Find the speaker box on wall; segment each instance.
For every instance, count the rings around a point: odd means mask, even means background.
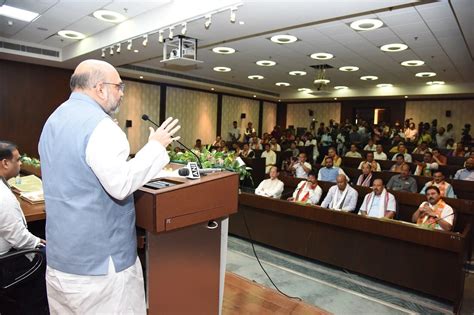
[[[241,114],[240,118],[243,119],[247,118],[246,117],[246,113],[241,113]]]
[[[132,120],[126,120],[125,125],[126,128],[128,128],[132,127]]]
[[[451,117],[451,110],[447,110],[445,114],[447,118],[448,117]]]

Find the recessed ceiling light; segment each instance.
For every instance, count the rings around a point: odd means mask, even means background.
[[[228,67],[224,67],[220,66],[218,67],[214,67],[213,70],[217,72],[230,72],[231,70],[232,69]]]
[[[216,88],[211,88],[212,91],[216,90],[214,89]]]
[[[405,61],[401,62],[401,65],[404,66],[409,66],[407,67],[415,66],[419,66],[424,65],[425,62],[420,60],[408,60],[410,61]]]
[[[310,58],[320,60],[326,60],[331,59],[335,56],[331,54],[323,52],[318,52],[320,53],[314,53],[310,55]]]
[[[37,18],[39,15],[38,13],[26,10],[21,9],[3,4],[3,5],[0,6],[0,15],[19,20],[27,22],[30,22]]]
[[[392,84],[385,83],[381,83],[383,84],[377,84],[376,86],[380,88],[394,87],[393,86]]]
[[[307,74],[305,71],[291,71],[290,70],[289,75],[296,76],[303,76]]]
[[[284,44],[296,42],[298,40],[297,37],[290,35],[275,35],[270,38],[271,41],[275,43]]]
[[[347,89],[349,88],[346,86],[335,86],[334,89],[338,90]]]
[[[312,90],[308,88],[298,88],[298,91],[301,92],[311,92]]]
[[[243,21],[239,21],[240,26],[241,25],[244,25],[246,23]]]
[[[355,66],[344,66],[339,68],[340,71],[351,72],[359,70],[359,68]]]
[[[334,97],[334,100],[337,100],[337,97]]]
[[[138,78],[142,79],[145,77],[141,76]]]
[[[286,87],[290,86],[290,83],[284,82],[279,82],[275,83],[275,85],[280,86]]]
[[[254,98],[256,98],[256,95],[253,95]]]
[[[319,84],[326,84],[330,83],[330,80],[326,79],[317,79],[312,83]]]
[[[134,53],[138,53],[139,51],[140,50],[136,49],[135,48]]]
[[[108,10],[98,10],[93,13],[94,17],[98,19],[103,21],[115,23],[119,23],[125,20],[126,18],[125,16],[117,12],[112,11]]]
[[[363,20],[358,20],[351,23],[350,27],[356,30],[361,31],[373,30],[379,28],[383,26],[383,22],[377,19],[361,19]]]
[[[58,36],[59,35],[62,37],[70,39],[76,39],[78,40],[83,39],[87,36],[82,33],[70,30],[62,30],[58,32]]]
[[[405,95],[404,98],[408,98],[409,97]]]
[[[418,72],[420,73],[416,73],[415,76],[418,77],[432,77],[436,76],[436,73],[434,72]]]
[[[255,80],[259,80],[264,79],[264,76],[260,75],[250,75],[249,74],[248,79]]]
[[[231,54],[235,53],[235,49],[228,47],[216,47],[212,49],[213,52],[219,54]]]
[[[257,65],[262,66],[267,66],[267,67],[271,66],[275,66],[276,64],[276,62],[275,61],[267,60],[260,60],[256,62]]]
[[[404,44],[398,43],[392,43],[394,44],[389,44],[381,46],[380,48],[382,51],[391,52],[397,52],[402,51],[408,49],[408,46]]]
[[[370,75],[366,75],[368,76],[361,76],[360,79],[363,80],[373,81],[374,80],[378,80],[378,77],[376,76]]]
[[[429,85],[443,85],[446,83],[443,81],[430,81],[425,84]]]

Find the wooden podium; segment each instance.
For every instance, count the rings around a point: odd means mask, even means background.
[[[164,187],[156,189],[146,185],[135,193],[136,225],[146,230],[146,269],[145,273],[148,310],[148,314],[219,314],[219,299],[221,256],[221,221],[230,215],[237,212],[238,202],[238,174],[229,172],[221,172],[206,175],[194,181],[184,178],[165,178],[160,180]],[[170,164],[175,169],[183,166]]]

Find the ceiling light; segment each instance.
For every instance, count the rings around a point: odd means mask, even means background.
[[[385,88],[394,86],[391,84],[383,83],[381,84],[377,84],[376,86],[380,88]]]
[[[174,35],[174,27],[170,27],[169,30],[168,38],[171,39],[173,39]]]
[[[130,40],[128,41],[127,50],[129,50],[129,52],[132,48],[132,40]]]
[[[408,98],[408,96],[404,96],[404,98]]]
[[[326,79],[317,79],[312,83],[317,84],[326,84],[330,83],[330,80]]]
[[[429,85],[443,85],[446,83],[443,81],[430,81],[425,84]]]
[[[111,46],[109,52],[112,57],[114,54],[113,46]]]
[[[303,76],[307,74],[305,71],[291,71],[290,70],[289,75],[296,76]]]
[[[359,70],[359,68],[355,66],[344,66],[339,68],[340,71],[351,72]]]
[[[145,78],[143,76],[139,76],[140,80],[141,79]]]
[[[116,52],[119,54],[121,53],[121,43],[118,43],[117,46]]]
[[[331,59],[335,56],[331,54],[323,52],[318,52],[320,53],[314,53],[310,55],[310,58],[320,60],[326,60]]]
[[[410,61],[405,61],[401,62],[401,65],[404,66],[409,66],[407,67],[415,66],[419,66],[424,65],[425,62],[420,60],[408,60]]]
[[[284,82],[278,82],[274,84],[277,86],[287,87],[290,86],[290,83]]]
[[[230,21],[231,23],[235,23],[236,21],[236,15],[237,7],[234,7],[230,8]]]
[[[159,33],[158,41],[161,43],[163,43],[164,40],[163,35],[163,30],[160,30]]]
[[[214,67],[213,70],[217,72],[230,72],[231,70],[232,69],[228,67],[224,67],[220,66],[218,67]]]
[[[85,38],[86,36],[82,33],[70,30],[62,30],[58,32],[58,34],[59,36],[70,39],[75,39],[79,40]]]
[[[17,8],[10,6],[4,4],[4,5],[0,6],[0,15],[19,20],[27,22],[31,22],[39,16],[39,14],[34,12]]]
[[[235,49],[228,47],[216,47],[211,50],[215,53],[222,54],[231,54],[235,53]]]
[[[148,35],[144,35],[143,38],[143,40],[142,45],[146,47],[148,42]]]
[[[248,79],[255,80],[259,80],[264,79],[264,76],[260,75],[250,75],[249,74]]]
[[[380,48],[382,51],[389,52],[397,52],[402,51],[408,49],[408,46],[404,44],[398,43],[392,43],[394,44],[389,44],[381,46]]]
[[[105,48],[102,49],[101,57],[104,58],[105,58]]]
[[[276,62],[275,61],[267,60],[259,60],[261,61],[257,61],[256,64],[260,66],[267,66],[267,67],[271,66],[275,66],[276,64]]]
[[[212,17],[211,15],[207,15],[205,16],[206,20],[204,25],[206,29],[210,29],[209,28],[212,22]]]
[[[211,88],[212,91],[216,90],[214,89],[216,88]]]
[[[420,73],[416,73],[415,76],[418,77],[432,77],[436,76],[436,73],[434,72],[418,72]]]
[[[346,86],[335,86],[334,89],[338,90],[347,89],[349,88]]]
[[[351,23],[350,26],[353,29],[360,31],[374,30],[383,26],[383,22],[377,19],[361,19],[363,20],[358,20]]]
[[[337,100],[337,97],[335,97],[334,100]]]
[[[239,25],[244,25],[246,23],[243,21],[239,21]]]
[[[253,95],[254,98],[256,98],[256,95]]]
[[[312,90],[308,88],[298,88],[298,91],[301,92],[312,92]]]
[[[361,76],[360,78],[361,80],[365,80],[369,81],[378,80],[378,77],[373,75],[368,75],[366,76]]]
[[[119,13],[113,11],[107,10],[98,10],[93,13],[93,16],[98,19],[104,21],[108,22],[119,23],[125,20],[126,18],[125,16]]]
[[[298,40],[297,37],[290,35],[275,35],[270,38],[271,41],[275,43],[284,44],[296,42]]]
[[[139,51],[140,50],[136,49],[135,48],[134,53],[139,53]]]
[[[181,33],[182,35],[186,35],[187,29],[187,23],[185,22],[183,23],[182,24]]]

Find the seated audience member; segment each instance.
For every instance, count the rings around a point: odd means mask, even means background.
[[[438,170],[439,166],[436,162],[433,161],[433,155],[431,152],[427,151],[424,154],[423,158],[423,162],[421,162],[415,161],[416,165],[417,165],[415,170],[414,175],[420,176],[431,177],[434,170]]]
[[[265,158],[266,172],[267,175],[270,171],[271,167],[276,165],[276,153],[270,149],[270,144],[268,143],[266,144],[265,145],[265,151],[261,153],[261,158]]]
[[[398,153],[399,149],[399,145],[404,143],[399,135],[396,135],[395,138],[392,139],[392,147],[389,151],[389,153]]]
[[[295,177],[300,178],[308,178],[308,175],[312,168],[311,164],[307,162],[306,163],[307,156],[306,158],[306,153],[300,153],[297,160],[293,160],[289,167],[290,171],[293,172]]]
[[[371,167],[372,171],[380,172],[381,170],[380,164],[374,160],[374,153],[372,152],[367,152],[366,156],[366,160],[361,162],[358,167],[358,169],[362,169],[362,165],[365,163],[367,163],[371,164]]]
[[[276,166],[271,166],[269,174],[270,178],[262,181],[258,186],[255,191],[256,195],[274,198],[279,199],[284,189],[284,183],[278,179],[279,174],[278,170]]]
[[[381,144],[377,144],[376,147],[376,151],[374,153],[374,159],[377,160],[387,160],[387,156],[383,151],[383,146]]]
[[[305,146],[313,146],[313,150],[312,155],[313,161],[316,161],[319,156],[319,153],[317,141],[310,132],[309,134],[308,132],[307,139],[305,142]]]
[[[373,192],[367,194],[364,198],[364,200],[359,210],[359,214],[364,215],[371,217],[377,218],[381,218],[383,217],[392,219],[395,215],[396,211],[396,201],[394,196],[385,189],[382,179],[375,179],[373,183]]]
[[[345,155],[345,157],[356,158],[360,158],[362,157],[360,153],[356,150],[358,150],[356,145],[355,144],[351,144],[350,149]]]
[[[402,165],[404,165],[406,164],[404,159],[404,155],[402,154],[396,154],[395,158],[396,163],[392,165],[392,166],[390,169],[391,172],[396,172],[400,173],[401,171]]]
[[[418,154],[422,155],[426,152],[431,152],[431,150],[426,142],[422,142],[413,150],[412,154]]]
[[[440,171],[434,171],[433,178],[433,180],[426,183],[423,188],[420,192],[420,194],[426,194],[426,191],[428,187],[435,186],[440,190],[441,197],[456,198],[453,188],[451,184],[445,181],[445,179],[444,174]]]
[[[232,149],[234,152],[235,157],[239,157],[241,156],[242,150],[239,144],[237,143],[233,143],[232,145]]]
[[[447,157],[441,154],[440,150],[438,148],[434,148],[432,151],[433,155],[433,160],[439,165],[447,165]]]
[[[417,184],[415,179],[409,175],[410,173],[410,166],[407,164],[403,164],[401,168],[401,173],[397,175],[392,176],[389,181],[387,185],[387,189],[390,189],[396,191],[403,191],[408,192],[417,193]]]
[[[292,153],[292,157],[298,157],[299,153],[300,153],[298,147],[297,149],[296,141],[295,143],[294,141],[290,143],[290,147],[286,149],[287,152],[291,151]]]
[[[315,172],[310,171],[308,175],[308,179],[300,182],[293,193],[292,197],[288,198],[288,201],[306,203],[315,205],[319,203],[321,197],[323,192],[317,181]]]
[[[373,139],[369,139],[367,144],[364,148],[363,150],[366,151],[372,151],[372,152],[376,151],[376,146],[377,148],[376,144],[375,144]]]
[[[329,155],[326,159],[326,163],[325,167],[321,167],[319,170],[318,175],[318,180],[322,181],[335,182],[336,182],[337,176],[339,175],[343,175],[349,180],[347,176],[343,170],[341,168],[333,166],[333,160]]]
[[[201,141],[201,139],[197,139],[193,148],[195,149],[193,150],[196,150],[201,151],[203,147]]]
[[[271,138],[270,142],[271,148],[271,150],[275,152],[279,152],[281,151],[281,147],[280,146],[277,142],[276,138]]]
[[[372,167],[370,163],[365,162],[362,166],[362,173],[358,178],[356,184],[356,185],[361,186],[367,187],[371,187],[372,185],[373,180]]]
[[[181,148],[179,147],[174,147],[174,149],[173,149],[175,153],[182,153],[183,152]]]
[[[432,138],[429,129],[425,129],[421,135],[418,141],[418,144],[421,144],[423,142],[430,143],[432,142]]]
[[[410,154],[407,153],[407,150],[404,144],[402,143],[398,145],[397,152],[399,154],[403,154],[405,162],[410,163],[412,162],[412,158]],[[396,159],[397,154],[395,154],[392,159],[392,161],[395,161]]]
[[[450,156],[455,157],[464,157],[466,152],[465,152],[463,144],[460,142],[459,141],[456,145],[455,149],[451,152]]]
[[[221,147],[222,143],[222,139],[221,136],[217,136],[215,141],[212,144],[213,147]]]
[[[435,186],[431,186],[426,189],[426,193],[427,201],[422,203],[412,217],[412,221],[420,225],[428,228],[442,230],[447,231],[451,231],[453,222],[454,213],[453,209],[442,200],[439,189]]]
[[[21,165],[20,154],[16,145],[7,141],[0,141],[0,255],[17,250],[28,249],[33,249],[40,246],[44,246],[46,242],[28,231],[27,223],[19,202],[7,182],[10,179],[15,177],[19,174]],[[44,270],[44,266],[41,266],[42,271],[28,280],[19,285],[15,288],[1,293],[7,298],[16,301],[18,314],[48,314],[47,307],[46,288]],[[2,280],[10,279],[13,281],[15,277],[27,271],[34,264],[27,256],[22,256],[2,263],[2,268],[0,272],[2,275]],[[0,313],[8,314],[5,305],[0,305]]]
[[[435,136],[437,148],[446,148],[446,143],[449,137],[450,136],[446,133],[444,128],[442,127],[441,126],[438,130],[437,134]]]
[[[465,168],[457,171],[454,177],[454,179],[460,180],[473,181],[474,181],[474,157],[470,157],[466,160],[465,164]]]
[[[297,145],[298,146],[300,147],[305,145],[304,144],[304,143],[299,136],[297,136],[295,137],[295,141]]]
[[[330,147],[328,150],[328,155],[324,157],[323,161],[322,161],[321,165],[324,166],[326,165],[326,159],[329,157],[331,157],[333,162],[333,165],[338,167],[340,166],[342,162],[342,158],[338,156],[334,147]]]
[[[249,141],[250,147],[253,150],[262,150],[262,145],[260,140],[256,135],[251,138],[251,141]]]
[[[358,194],[356,190],[349,185],[346,176],[342,175],[338,175],[336,182],[337,184],[331,187],[328,192],[321,205],[322,207],[335,210],[350,211],[355,210],[358,198]]]
[[[411,122],[410,122],[409,126],[405,131],[404,133],[406,141],[411,142],[413,142],[412,143],[416,141],[418,133],[418,129],[416,127],[415,123]]]
[[[243,145],[243,149],[241,153],[241,157],[244,158],[254,158],[255,156],[255,154],[253,150],[251,150],[248,143],[244,143]]]
[[[455,140],[453,138],[449,138],[446,143],[446,149],[450,150],[454,150],[456,147]]]

